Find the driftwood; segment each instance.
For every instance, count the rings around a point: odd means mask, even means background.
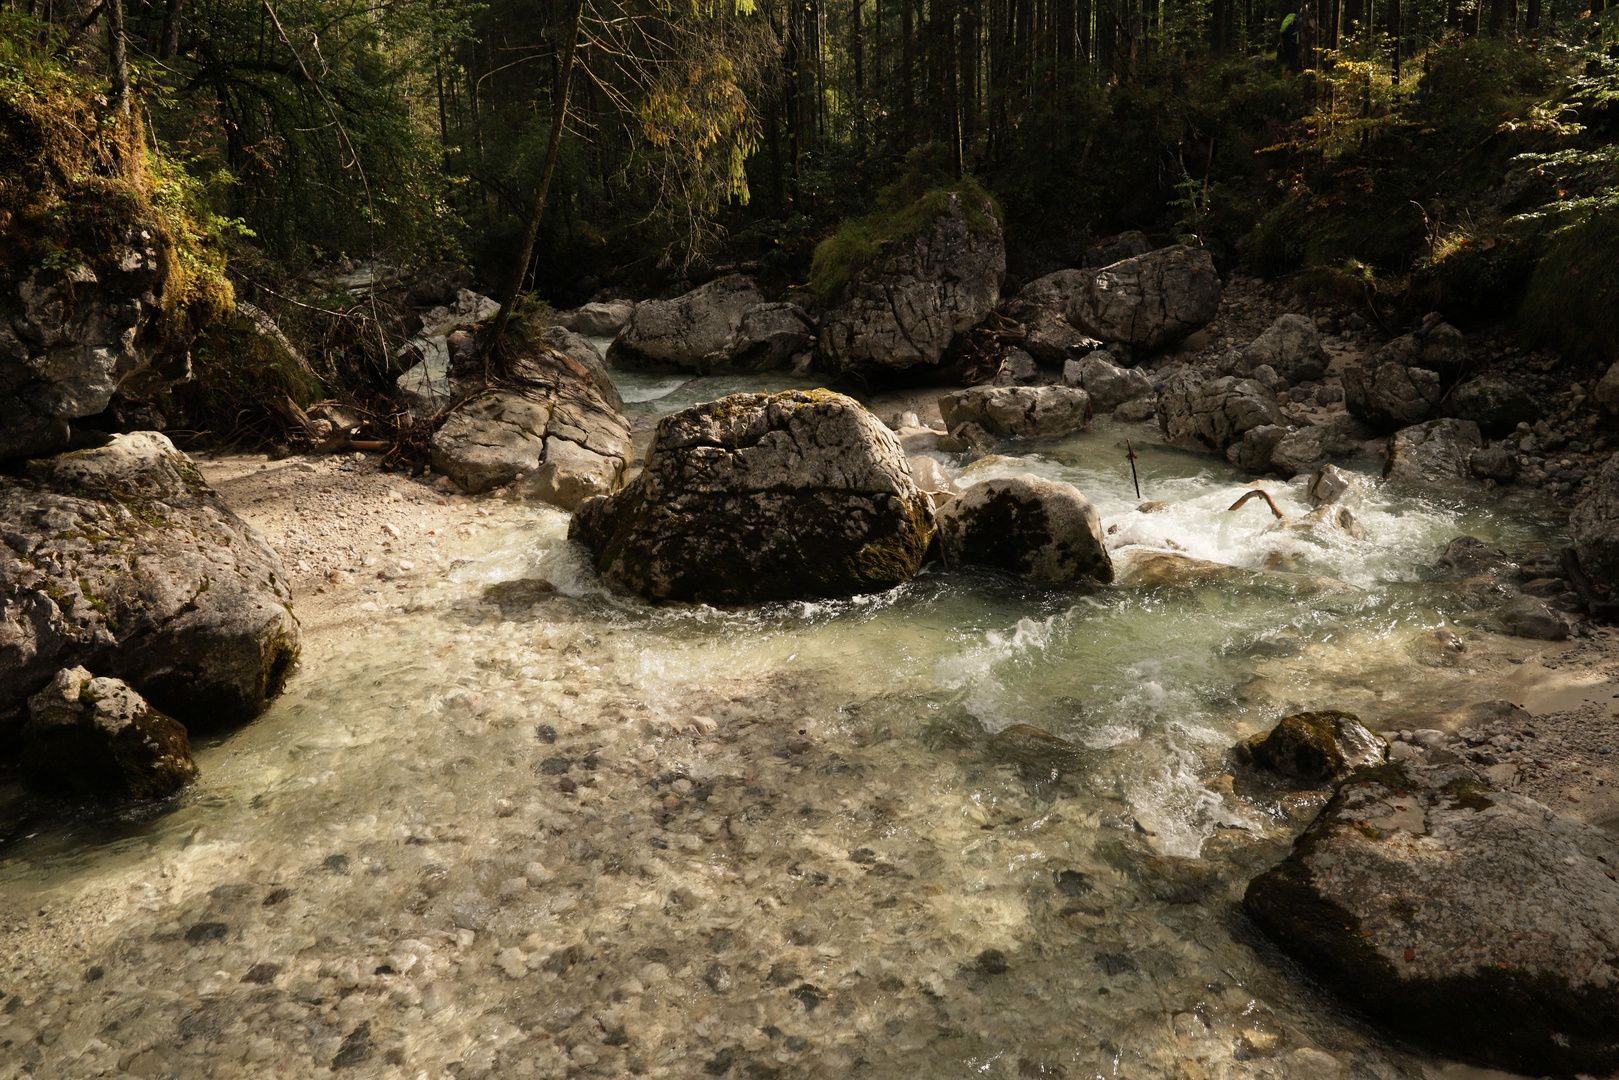
[[[1280,510],[1269,493],[1261,489],[1255,489],[1246,493],[1228,508],[1228,512],[1237,510],[1250,501],[1256,498],[1262,498],[1276,518],[1280,520],[1286,520],[1286,514]]]

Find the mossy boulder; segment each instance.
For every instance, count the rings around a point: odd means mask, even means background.
[[[1084,581],[1111,583],[1115,572],[1104,542],[1099,515],[1087,498],[1073,485],[1028,474],[982,481],[967,488],[939,512],[939,527],[942,544],[950,565],[975,565],[993,567],[1052,584],[1067,584]]]
[[[1349,777],[1283,862],[1249,882],[1244,905],[1256,924],[1322,984],[1390,1030],[1438,1053],[1487,1066],[1535,1076],[1609,1075],[1619,1068],[1619,894],[1619,840],[1606,831],[1560,816],[1531,798],[1495,790],[1464,766],[1385,765]]]
[[[250,720],[279,692],[298,654],[299,628],[290,608],[290,590],[279,558],[254,529],[235,516],[207,485],[193,463],[160,434],[142,432],[114,437],[108,445],[32,463],[27,477],[0,476],[0,752],[14,743],[23,705],[63,668],[78,666],[123,680],[161,711],[195,730]]]
[[[863,407],[844,395],[821,390],[733,395],[664,417],[652,439],[643,471],[619,493],[586,501],[576,514],[569,535],[585,545],[598,572],[611,583],[654,600],[736,605],[882,591],[914,577],[933,538],[932,502],[916,487],[897,437]]]
[[[1357,769],[1380,764],[1388,758],[1388,741],[1364,726],[1355,715],[1332,710],[1298,713],[1284,718],[1271,731],[1248,738],[1234,749],[1238,760],[1282,780],[1313,785],[1338,782]]]
[[[80,666],[59,671],[47,687],[29,699],[30,718],[22,730],[22,764],[25,776],[43,787],[66,789],[83,796],[113,799],[151,799],[174,794],[197,775],[185,726],[155,709],[122,680],[95,676]]]

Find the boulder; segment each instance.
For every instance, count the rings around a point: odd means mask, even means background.
[[[1358,769],[1379,765],[1388,760],[1389,746],[1384,738],[1365,727],[1355,715],[1332,710],[1301,713],[1284,718],[1269,732],[1254,736],[1237,745],[1233,753],[1239,762],[1266,772],[1284,781],[1299,782],[1309,785],[1338,783]]]
[[[1287,314],[1281,316],[1241,352],[1243,365],[1250,371],[1261,366],[1269,366],[1283,379],[1292,384],[1310,380],[1318,380],[1325,375],[1328,358],[1322,345],[1319,332],[1313,319],[1303,315]]]
[[[1358,506],[1364,499],[1367,481],[1363,476],[1348,471],[1328,463],[1316,470],[1307,487],[1307,500],[1313,508],[1332,505]]]
[[[1121,367],[1112,363],[1112,355],[1104,350],[1094,350],[1082,359],[1066,361],[1063,371],[1065,385],[1083,388],[1090,396],[1095,412],[1113,412],[1118,406],[1152,395],[1152,385],[1146,375],[1139,370]]]
[[[1561,641],[1568,637],[1572,628],[1569,621],[1561,614],[1553,610],[1540,598],[1529,595],[1521,595],[1509,601],[1497,610],[1496,615],[1509,634],[1513,636],[1541,640]]]
[[[604,402],[616,412],[622,412],[624,404],[603,358],[594,344],[581,334],[562,327],[549,327],[541,334],[541,342],[574,361],[585,373],[583,377],[597,390]],[[525,378],[534,376],[535,355],[530,355],[515,361],[513,374]],[[556,369],[556,364],[541,364],[542,368]],[[538,380],[543,383],[547,380],[542,373]]]
[[[1270,466],[1283,475],[1289,477],[1317,469],[1327,458],[1350,454],[1358,448],[1358,441],[1340,426],[1328,424],[1304,426],[1289,432],[1279,442],[1271,455]]]
[[[1608,1075],[1619,1068],[1619,969],[1613,943],[1619,940],[1618,840],[1609,832],[1562,817],[1526,796],[1497,791],[1461,765],[1404,764],[1365,771],[1346,780],[1284,861],[1248,884],[1244,904],[1255,923],[1316,979],[1382,1024],[1420,1045],[1444,1055],[1527,1075]]]
[[[1346,410],[1381,432],[1423,422],[1433,414],[1441,399],[1440,378],[1436,371],[1378,359],[1368,366],[1352,362],[1343,366],[1342,379]]]
[[[630,319],[635,310],[636,302],[626,299],[617,299],[604,302],[588,303],[570,311],[559,313],[558,321],[561,326],[573,332],[591,337],[608,338],[616,336]]]
[[[155,709],[121,679],[94,677],[81,666],[59,671],[49,684],[29,700],[30,717],[21,731],[21,763],[25,776],[41,786],[67,789],[81,795],[108,798],[160,799],[175,792],[197,776],[186,727]]]
[[[733,605],[882,591],[909,580],[919,569],[934,534],[932,505],[915,484],[896,436],[856,402],[842,395],[822,390],[733,395],[664,417],[654,434],[643,471],[617,494],[587,501],[576,514],[568,534],[588,549],[592,563],[606,581],[651,599]]]
[[[1510,580],[1520,568],[1504,551],[1471,536],[1464,535],[1453,539],[1439,558],[1439,564],[1461,577],[1471,577],[1486,575],[1503,580]]]
[[[1288,428],[1277,425],[1263,425],[1247,430],[1239,440],[1233,442],[1227,447],[1226,456],[1228,461],[1239,468],[1255,472],[1265,472],[1271,468],[1273,455],[1289,433]]]
[[[924,456],[912,456],[907,458],[907,466],[913,481],[921,492],[931,495],[952,495],[958,493],[958,488],[935,458]],[[936,499],[936,506],[941,501]]]
[[[1520,423],[1533,424],[1542,418],[1542,408],[1528,393],[1503,379],[1482,376],[1461,384],[1454,388],[1441,406],[1445,415],[1475,422],[1485,437],[1497,439],[1513,434]]]
[[[1165,380],[1158,393],[1157,415],[1166,439],[1175,445],[1224,455],[1228,447],[1251,429],[1267,425],[1279,425],[1283,422],[1273,394],[1258,382],[1226,376],[1210,380],[1198,369],[1183,369]]]
[[[1482,441],[1476,423],[1447,418],[1405,428],[1391,436],[1387,448],[1384,473],[1386,479],[1425,484],[1436,484],[1471,478],[1469,463],[1472,454],[1481,446]]]
[[[1615,362],[1608,369],[1592,390],[1592,397],[1610,413],[1619,413],[1619,362]]]
[[[977,386],[952,393],[938,399],[940,411],[946,425],[953,432],[962,424],[975,422],[991,433],[1003,436],[1035,437],[1059,435],[1086,428],[1092,414],[1091,399],[1084,390],[1059,386],[1019,387]]]
[[[1612,589],[1619,588],[1619,454],[1610,457],[1598,474],[1590,493],[1572,512],[1569,524],[1570,534],[1581,566],[1599,585]]]
[[[1075,326],[1070,317],[1077,297],[1088,285],[1093,275],[1085,271],[1068,269],[1044,276],[1025,285],[1016,297],[1003,303],[999,309],[1005,315],[1021,323],[1024,328],[1023,348],[1040,362],[1055,366],[1084,355],[1098,348],[1102,343]]]
[[[1105,546],[1098,512],[1078,489],[1065,483],[1027,474],[983,481],[967,488],[939,513],[939,532],[949,565],[978,565],[998,568],[1046,582],[1064,584],[1085,580],[1109,582],[1113,579],[1112,563]]]
[[[1469,456],[1469,471],[1472,476],[1481,480],[1492,480],[1502,484],[1511,483],[1516,479],[1519,468],[1518,456],[1507,447],[1484,447],[1475,451]]]
[[[1126,402],[1115,409],[1113,413],[1113,419],[1118,421],[1136,423],[1152,420],[1156,420],[1158,403],[1155,395]]]
[[[640,302],[610,347],[607,360],[612,366],[636,369],[681,371],[704,375],[716,372],[752,371],[778,365],[810,346],[812,327],[809,317],[793,304],[767,304],[751,278],[730,274],[673,299]]]
[[[1222,285],[1209,253],[1179,244],[1111,264],[1090,274],[1068,314],[1073,324],[1104,341],[1125,343],[1135,349],[1153,351],[1175,344],[1214,320],[1222,295]]]
[[[819,357],[831,370],[871,375],[939,364],[957,336],[977,325],[996,307],[1005,270],[1004,239],[992,203],[976,209],[974,220],[988,219],[990,228],[974,228],[959,194],[951,194],[947,209],[920,236],[884,251],[876,261],[856,273],[845,288],[843,299],[823,315],[819,340]]]
[[[194,464],[159,433],[143,432],[113,437],[106,446],[35,462],[26,477],[0,476],[0,728],[63,667],[81,666],[125,681],[156,707],[194,730],[252,719],[279,692],[298,653],[299,629],[289,607],[290,588],[278,557],[255,530],[236,517],[205,483]]]
[[[1465,368],[1469,358],[1469,350],[1464,337],[1460,331],[1430,315],[1420,328],[1411,333],[1395,338],[1380,349],[1374,358],[1378,364],[1391,363],[1435,371],[1447,379],[1455,379]]]

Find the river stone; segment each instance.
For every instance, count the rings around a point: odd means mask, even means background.
[[[1270,469],[1274,453],[1289,433],[1288,428],[1278,425],[1263,425],[1247,430],[1240,439],[1231,443],[1227,448],[1226,455],[1228,461],[1239,468],[1254,472],[1264,472]]]
[[[1528,393],[1504,379],[1489,377],[1481,377],[1465,382],[1454,388],[1441,406],[1445,415],[1475,422],[1485,437],[1499,439],[1512,434],[1520,423],[1533,424],[1542,418],[1542,408]]]
[[[1176,244],[1115,263],[1094,272],[1074,300],[1069,315],[1075,325],[1104,341],[1125,343],[1135,349],[1150,351],[1173,345],[1208,324],[1218,312],[1223,288],[1209,253]]]
[[[1358,445],[1337,427],[1311,425],[1287,432],[1274,448],[1270,456],[1269,465],[1284,476],[1292,476],[1314,470],[1327,458],[1351,453]]]
[[[913,481],[921,491],[932,494],[947,493],[953,494],[958,491],[957,487],[937,460],[931,457],[918,455],[907,458],[907,466]]]
[[[1619,843],[1611,833],[1562,817],[1526,796],[1496,791],[1463,766],[1405,764],[1363,772],[1344,782],[1316,821],[1296,842],[1290,857],[1249,884],[1244,904],[1257,925],[1326,986],[1379,1021],[1423,1046],[1456,1058],[1528,1075],[1609,1074],[1619,1067],[1619,979],[1614,942],[1619,941],[1619,885],[1610,874],[1619,861]]]
[[[1033,387],[1002,387],[980,386],[957,391],[940,398],[938,404],[945,423],[953,432],[962,423],[977,423],[996,435],[1030,437],[1059,435],[1086,428],[1091,416],[1091,400],[1086,391],[1070,387],[1049,386]]]
[[[1199,370],[1188,368],[1171,375],[1159,389],[1157,415],[1166,439],[1175,445],[1224,455],[1228,447],[1252,428],[1283,423],[1273,393],[1256,381],[1226,376],[1210,380]]]
[[[1405,428],[1391,436],[1387,447],[1384,471],[1385,479],[1422,484],[1438,484],[1471,478],[1469,462],[1474,451],[1480,448],[1482,441],[1476,423],[1447,418]]]
[[[1598,584],[1611,590],[1619,587],[1619,454],[1611,456],[1596,477],[1590,493],[1570,515],[1569,530],[1581,566]]]
[[[1332,710],[1296,714],[1284,718],[1269,732],[1254,736],[1237,745],[1233,753],[1240,762],[1265,771],[1285,780],[1316,784],[1337,783],[1358,769],[1381,764],[1388,759],[1389,746],[1384,738],[1368,729],[1354,715]]]
[[[1320,466],[1313,475],[1306,489],[1308,501],[1313,508],[1338,504],[1354,507],[1359,505],[1364,499],[1367,483],[1366,478],[1331,464]]]
[[[586,501],[575,515],[569,536],[585,545],[597,570],[611,583],[652,599],[731,605],[880,591],[908,581],[918,571],[933,536],[932,504],[913,482],[899,441],[879,420],[850,398],[824,390],[733,395],[667,416],[657,426],[642,473],[615,495]]]
[[[623,298],[609,301],[588,303],[570,311],[559,313],[558,320],[561,326],[581,335],[610,338],[618,334],[634,313],[636,303]]]
[[[846,286],[843,299],[822,316],[819,343],[819,358],[834,371],[872,375],[938,364],[957,336],[978,325],[996,307],[1005,270],[1005,251],[1002,227],[990,202],[977,209],[991,223],[988,229],[971,228],[960,194],[951,194],[947,208],[916,238],[885,251],[873,264],[858,271]]]
[[[1243,366],[1250,371],[1267,365],[1282,379],[1291,384],[1323,378],[1327,367],[1327,356],[1322,346],[1319,332],[1313,319],[1303,315],[1287,314],[1281,316],[1257,338],[1241,351]]]
[[[1072,485],[1028,474],[982,481],[965,489],[939,513],[939,530],[946,557],[952,567],[967,564],[1000,568],[1043,581],[1064,584],[1087,579],[1105,583],[1113,580],[1111,559],[1104,544],[1099,514],[1082,493]]]
[[[1520,568],[1503,550],[1468,535],[1453,538],[1439,558],[1439,564],[1452,570],[1462,577],[1485,575],[1509,580]]]
[[[1346,363],[1341,374],[1347,411],[1380,431],[1402,428],[1425,421],[1432,415],[1442,397],[1438,372],[1398,363],[1374,361],[1370,367],[1357,363]]]
[[[1571,631],[1571,625],[1565,617],[1551,608],[1540,598],[1529,595],[1521,595],[1509,601],[1497,610],[1496,615],[1511,636],[1533,639],[1558,641],[1566,640]]]
[[[29,700],[30,717],[21,731],[22,765],[25,775],[42,786],[64,788],[92,797],[148,799],[168,796],[196,777],[187,731],[180,723],[156,710],[122,680],[96,677],[80,666],[59,671],[49,684]]]
[[[809,345],[809,318],[792,304],[767,304],[752,279],[735,273],[672,299],[640,302],[609,349],[608,360],[613,366],[638,369],[682,371],[705,375],[717,372],[748,371],[778,364]]]
[[[1090,395],[1095,412],[1113,412],[1119,405],[1152,395],[1152,385],[1146,375],[1139,370],[1120,367],[1112,362],[1112,354],[1104,350],[1094,350],[1082,359],[1066,361],[1063,369],[1065,385],[1082,388]]]
[[[160,433],[140,432],[113,437],[107,445],[33,463],[26,478],[0,476],[0,730],[61,668],[79,666],[124,680],[161,711],[195,729],[251,719],[279,692],[298,653],[299,629],[288,605],[290,590],[279,558],[254,529],[235,516],[205,483],[194,464]]]

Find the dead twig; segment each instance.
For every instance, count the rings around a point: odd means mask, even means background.
[[[1257,497],[1263,499],[1275,517],[1280,520],[1286,520],[1286,514],[1280,510],[1269,493],[1261,489],[1255,489],[1248,492],[1241,497],[1228,508],[1228,512],[1237,510],[1250,501]]]

